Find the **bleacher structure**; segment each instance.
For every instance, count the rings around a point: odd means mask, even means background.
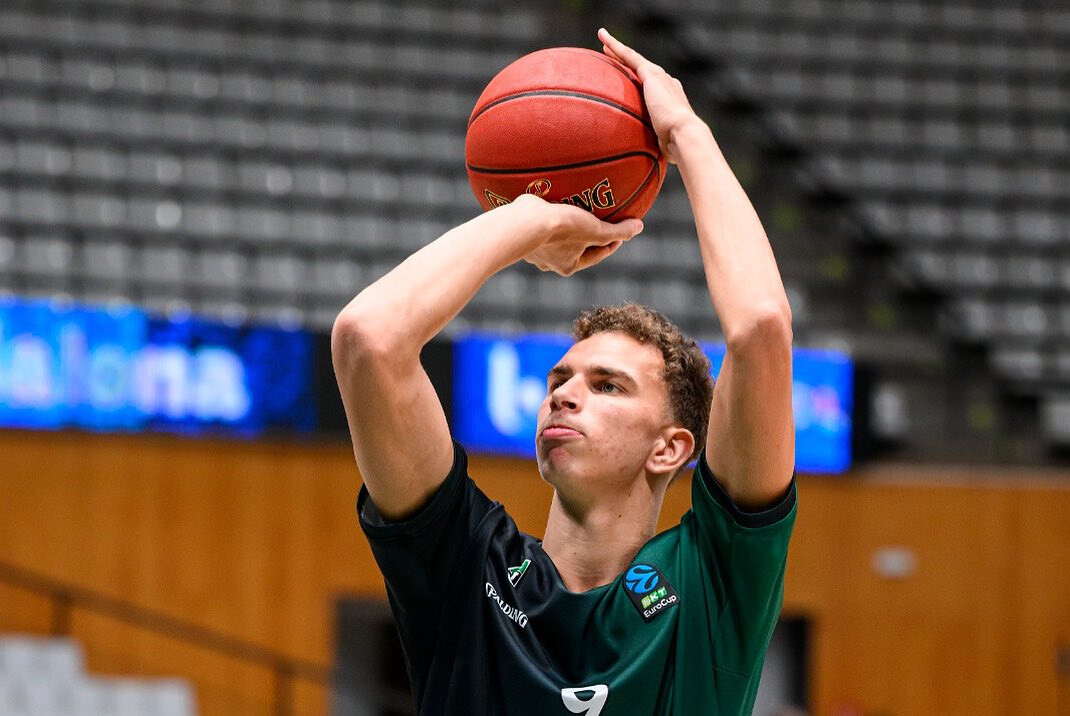
[[[105,678],[88,675],[85,670],[85,657],[80,645],[69,639],[0,635],[0,716],[195,716],[197,710],[192,688],[187,682],[176,679]]]
[[[208,316],[298,323],[324,329],[354,293],[404,256],[478,210],[465,181],[463,159],[464,121],[485,80],[536,37],[534,17],[528,12],[436,10],[410,5],[395,12],[390,4],[337,2],[109,2],[7,2],[0,11],[0,214],[0,280],[8,290],[101,302],[128,300],[162,311],[191,310]]]
[[[892,279],[905,295],[928,295],[934,299],[935,323],[921,327],[943,343],[939,359],[953,374],[973,368],[957,364],[963,346],[976,346],[986,353],[998,407],[1038,401],[1023,425],[1016,414],[1001,424],[978,402],[971,419],[992,429],[994,443],[1018,429],[1064,445],[1070,438],[1070,134],[1070,10],[1060,4],[893,0],[638,0],[629,4],[638,22],[657,26],[664,45],[675,48],[676,61],[693,68],[708,92],[722,102],[750,108],[777,141],[798,151],[800,181],[814,195],[835,198],[855,229],[855,243],[883,249],[882,280]],[[946,389],[921,383],[910,399],[917,415],[936,408]],[[981,449],[986,459],[1029,454],[1021,444],[1003,453]],[[971,418],[968,404],[958,416],[963,424]]]
[[[509,61],[538,47],[594,42],[562,29],[578,5],[322,0],[11,0],[0,7],[0,291],[101,303],[130,301],[163,312],[193,312],[230,321],[269,321],[326,331],[349,298],[416,249],[480,211],[465,179],[463,146],[467,116],[484,84]],[[1044,453],[985,447],[1002,427],[992,416],[1006,394],[1040,400],[1052,440],[1070,434],[1070,355],[1070,161],[1069,16],[1065,9],[968,1],[925,3],[908,0],[634,0],[608,9],[639,48],[656,48],[663,63],[681,71],[767,225],[792,303],[797,344],[846,348],[877,373],[873,397],[877,432],[923,448],[919,455],[1027,459]],[[565,280],[521,264],[494,277],[448,330],[563,331],[580,308],[632,298],[661,310],[701,339],[717,340],[685,194],[672,172],[643,233],[597,269]],[[989,351],[983,379],[959,364],[963,344]],[[725,106],[748,107],[747,120],[721,119]],[[944,450],[963,421],[957,452]],[[932,310],[913,310],[919,294]],[[953,409],[938,399],[954,391]]]

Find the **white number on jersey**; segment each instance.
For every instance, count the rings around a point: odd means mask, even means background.
[[[585,714],[589,716],[599,716],[608,696],[608,686],[600,684],[592,686],[562,689],[561,695],[563,703],[572,714]],[[586,699],[582,699],[577,695],[583,692],[593,692],[593,695]]]

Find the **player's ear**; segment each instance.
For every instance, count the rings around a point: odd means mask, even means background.
[[[685,428],[676,425],[666,427],[655,441],[647,461],[646,467],[649,472],[658,475],[673,475],[686,464],[695,447],[695,439],[692,433]]]

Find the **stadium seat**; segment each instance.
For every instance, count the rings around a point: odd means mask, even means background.
[[[178,716],[195,716],[196,704],[192,689],[186,682],[174,679],[103,678],[86,675],[85,658],[79,643],[69,639],[5,636],[0,636],[0,712],[6,716]]]

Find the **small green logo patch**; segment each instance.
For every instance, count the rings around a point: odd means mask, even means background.
[[[643,597],[641,601],[642,607],[645,609],[667,595],[667,587],[662,587]]]
[[[515,588],[527,570],[531,563],[531,559],[525,559],[520,565],[507,568],[509,582]]]

